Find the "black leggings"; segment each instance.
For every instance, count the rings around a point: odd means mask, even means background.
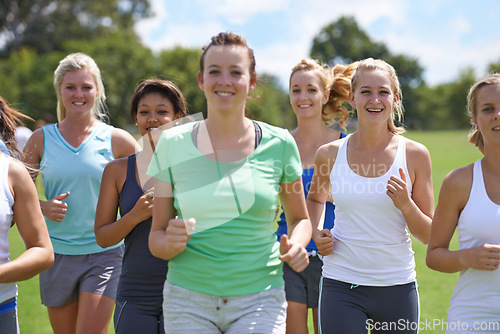
[[[319,320],[320,324],[320,334],[364,334],[371,330],[371,334],[384,333],[418,333],[419,321],[419,300],[416,283],[412,282],[407,284],[381,287],[375,286],[359,286],[322,277],[320,283]]]

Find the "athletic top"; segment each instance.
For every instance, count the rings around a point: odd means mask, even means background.
[[[123,260],[122,269],[117,291],[117,300],[137,301],[143,303],[151,302],[156,303],[163,299],[163,287],[167,270],[167,261],[154,257],[149,250],[148,241],[149,234],[152,222],[151,217],[136,225],[125,238],[125,249]],[[140,197],[144,194],[143,190],[139,185],[136,178],[136,155],[134,154],[128,157],[127,168],[127,176],[120,193],[119,203],[120,215],[124,216],[132,209]]]
[[[396,154],[392,165],[384,175],[376,177],[364,177],[357,174],[352,170],[347,161],[347,154],[348,142],[351,135],[347,135],[341,142],[330,176],[336,219],[332,233],[334,240],[334,250],[332,254],[324,257],[323,276],[352,284],[372,286],[389,286],[409,283],[416,280],[415,265],[410,236],[406,229],[407,225],[401,212],[386,193],[388,179],[393,175],[399,176],[400,167],[408,177],[405,138],[397,136],[398,142]],[[411,182],[408,182],[408,190],[411,194]]]
[[[79,255],[96,253],[113,248],[121,246],[122,243],[103,249],[96,242],[94,232],[95,211],[99,194],[101,179],[105,165],[114,158],[111,146],[111,142],[113,127],[101,122],[80,146],[76,148],[70,145],[59,132],[57,124],[52,124],[42,127],[44,136],[44,150],[40,165],[46,198],[51,199],[55,196],[70,191],[70,195],[63,201],[68,204],[66,216],[61,223],[45,218],[52,243],[55,253],[69,255]]]
[[[324,219],[323,224],[323,229],[332,229],[334,225],[335,215],[334,211],[335,207],[331,202],[326,202],[326,206]],[[305,196],[307,198],[311,183],[314,171],[314,168],[307,168],[303,169],[302,178]],[[278,227],[276,232],[278,243],[283,234],[287,234],[287,228],[286,219],[284,211],[282,211],[278,223]],[[309,252],[318,251],[317,247],[312,238],[306,249]],[[345,133],[341,133],[340,138],[344,138],[346,135]]]
[[[300,177],[302,171],[297,147],[293,138],[287,131],[261,122],[256,122],[262,130],[262,138],[256,149],[247,158],[231,163],[222,163],[202,154],[193,143],[191,132],[195,123],[190,123],[167,130],[162,133],[148,170],[149,175],[174,185],[174,206],[180,219],[194,217],[196,221],[196,225],[185,250],[170,261],[167,279],[173,284],[195,291],[218,296],[226,296],[248,294],[283,286],[282,264],[279,258],[279,243],[276,242],[272,223],[276,213],[278,192],[280,184],[294,181]],[[218,152],[222,154],[232,152]]]
[[[9,256],[10,256],[8,235],[13,218],[13,212],[12,207],[14,204],[14,199],[9,186],[8,179],[9,165],[11,158],[0,152],[0,265],[10,261]],[[17,296],[17,287],[16,283],[0,283],[0,303],[2,303],[9,299]]]
[[[489,271],[467,268],[462,270],[450,301],[451,306],[448,312],[448,323],[453,322],[468,323],[468,328],[472,329],[475,323],[497,322],[496,330],[500,332],[500,270]],[[486,192],[480,159],[474,163],[472,185],[468,201],[459,216],[457,228],[459,235],[460,250],[480,246],[486,243],[500,244],[500,205],[491,201]]]

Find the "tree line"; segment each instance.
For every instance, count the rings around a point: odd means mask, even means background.
[[[5,0],[0,3],[0,94],[13,104],[19,110],[35,119],[55,118],[56,98],[53,86],[53,72],[62,58],[72,52],[83,52],[93,56],[101,70],[106,92],[111,124],[126,128],[132,125],[128,112],[131,96],[137,84],[150,76],[173,80],[185,94],[191,114],[206,110],[206,101],[195,80],[202,48],[192,49],[177,47],[154,54],[151,49],[143,45],[133,29],[136,22],[152,15],[149,0]],[[453,129],[469,127],[465,99],[468,89],[477,79],[472,69],[464,69],[455,81],[431,87],[422,78],[423,70],[417,59],[405,55],[392,53],[385,44],[373,41],[366,32],[361,29],[353,17],[342,17],[319,30],[313,41],[309,56],[329,64],[348,63],[369,57],[384,59],[395,67],[402,85],[406,113],[404,123],[410,129]],[[276,77],[265,73],[259,73],[259,84],[248,104],[248,116],[290,129],[295,126],[295,119],[288,100],[288,92],[281,88]],[[488,72],[500,71],[500,61],[489,66]]]

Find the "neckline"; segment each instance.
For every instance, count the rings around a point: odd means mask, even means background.
[[[98,122],[97,125],[82,143],[77,147],[75,147],[68,142],[64,137],[59,130],[58,125],[60,123],[57,123],[53,124],[56,133],[59,139],[72,151],[76,153],[85,147],[87,143],[95,137],[98,129],[100,128],[102,122]]]
[[[352,134],[350,134],[343,138],[345,138],[345,143],[342,145],[345,145],[345,157],[346,163],[350,172],[358,177],[367,179],[371,180],[375,180],[383,178],[386,178],[392,170],[392,169],[397,158],[400,153],[401,146],[401,139],[399,135],[395,135],[397,138],[397,146],[396,153],[389,167],[386,172],[382,175],[378,176],[374,176],[372,177],[360,175],[352,170],[351,166],[349,163],[347,155],[348,142],[351,135]]]
[[[195,144],[193,140],[192,134],[193,128],[197,125],[195,124],[199,124],[203,121],[195,122],[194,122],[189,131],[189,141],[190,145],[199,155],[204,157],[206,159],[218,164],[241,164],[246,162],[252,158],[260,148],[262,145],[263,140],[264,142],[264,137],[262,128],[256,121],[252,120],[253,123],[259,126],[262,133],[260,141],[251,154],[242,159],[228,162],[220,161],[211,158],[207,155],[202,153]],[[215,155],[213,151],[211,155],[211,157]]]
[[[479,175],[478,175],[481,182],[480,183],[479,187],[481,187],[486,197],[489,201],[492,204],[498,207],[500,207],[500,204],[493,201],[490,197],[486,189],[486,182],[484,178],[484,174],[482,168],[482,163],[483,159],[479,159],[481,160],[478,160],[478,171]],[[474,179],[473,177],[473,181],[474,183]]]

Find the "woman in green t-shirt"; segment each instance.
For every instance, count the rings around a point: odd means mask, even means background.
[[[302,170],[298,150],[293,137],[285,130],[245,117],[246,99],[257,83],[253,52],[241,36],[231,33],[219,33],[205,49],[201,57],[198,84],[205,94],[207,101],[207,119],[178,126],[162,133],[147,174],[163,182],[155,184],[153,220],[149,243],[153,255],[170,260],[164,294],[165,329],[167,333],[192,332],[285,333],[286,306],[282,275],[282,262],[287,262],[295,271],[301,271],[309,264],[305,247],[311,239],[311,227],[305,204],[301,175]],[[287,215],[289,236],[282,237],[280,244],[275,241],[273,223],[276,213],[278,195]]]

